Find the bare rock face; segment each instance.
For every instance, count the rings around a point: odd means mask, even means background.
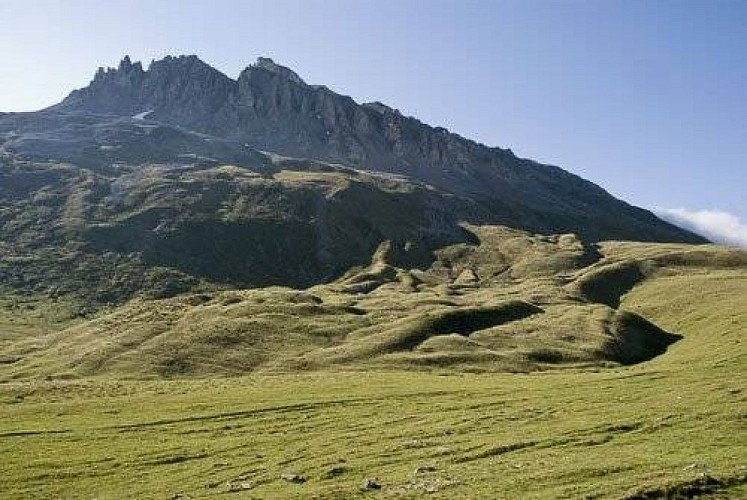
[[[259,57],[254,66],[256,68],[260,68],[266,71],[278,74],[281,78],[286,79],[300,85],[305,85],[305,82],[293,71],[286,67],[276,64],[271,58]]]
[[[159,61],[152,62],[147,71],[143,71],[140,62],[132,64],[126,55],[117,68],[99,69],[90,85],[86,88],[74,91],[60,104],[51,108],[55,110],[104,112],[130,116],[148,112],[150,119],[159,119],[197,130],[206,130],[216,117],[231,113],[231,98],[236,93],[236,82],[203,62],[195,56],[167,57]]]
[[[89,86],[73,92],[61,103],[42,112],[45,120],[53,120],[52,115],[109,114],[120,117],[136,117],[211,137],[210,141],[226,141],[288,156],[341,163],[357,168],[404,175],[471,201],[479,210],[461,215],[464,219],[479,223],[501,224],[542,233],[577,233],[587,240],[622,239],[661,241],[703,242],[702,238],[662,221],[651,213],[619,201],[597,186],[559,168],[517,158],[510,150],[486,146],[464,138],[440,127],[431,127],[380,103],[360,104],[323,86],[307,84],[293,71],[267,58],[260,58],[241,72],[237,79],[232,79],[193,56],[169,57],[151,63],[147,69],[125,57],[116,69],[99,69]],[[6,119],[0,116],[0,137]]]

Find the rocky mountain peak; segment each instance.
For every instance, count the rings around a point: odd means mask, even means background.
[[[188,73],[200,72],[221,73],[203,61],[195,55],[182,55],[177,57],[171,56],[167,56],[159,60],[152,61],[148,68],[148,72],[170,72],[176,75],[187,72]]]
[[[236,82],[204,62],[194,55],[173,57],[169,56],[157,61],[152,61],[145,72],[140,62],[133,62],[126,54],[116,68],[99,68],[90,86],[72,92],[63,102],[50,109],[57,110],[79,110],[116,113],[130,115],[140,113],[146,110],[155,110],[157,115],[170,116],[175,113],[183,118],[196,119],[195,115],[210,116],[232,92]]]
[[[265,57],[259,57],[254,65],[249,66],[246,70],[259,69],[275,74],[282,78],[300,85],[307,85],[294,71],[287,67],[278,64],[273,61],[273,59]]]
[[[118,71],[128,72],[132,69],[133,65],[129,56],[125,55],[119,64],[118,69]]]

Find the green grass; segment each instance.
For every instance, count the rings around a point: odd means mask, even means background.
[[[0,160],[0,288],[55,295],[74,295],[92,308],[120,305],[136,297],[165,298],[188,292],[233,288],[251,288],[278,285],[305,287],[335,279],[352,267],[363,266],[382,242],[390,240],[389,262],[408,268],[429,265],[433,249],[453,243],[471,241],[471,235],[460,226],[453,211],[455,200],[421,184],[313,161],[278,159],[271,169],[264,168],[271,157],[257,152],[257,170],[228,166],[125,165],[91,170],[70,165]]]
[[[185,376],[239,375],[251,372],[281,372],[318,369],[447,369],[462,371],[524,372],[566,366],[624,364],[644,361],[663,352],[677,337],[632,313],[613,309],[628,286],[621,288],[607,274],[607,269],[644,266],[632,258],[610,263],[603,261],[578,270],[585,252],[573,237],[543,238],[502,228],[475,228],[481,239],[479,247],[451,247],[427,270],[397,268],[385,262],[391,247],[383,244],[375,254],[371,266],[348,271],[340,280],[301,291],[278,287],[249,290],[217,291],[159,300],[141,298],[73,326],[43,336],[28,334],[37,347],[31,351],[7,346],[7,354],[18,361],[0,368],[0,381],[39,377],[68,378],[104,375],[132,378]],[[491,277],[492,263],[486,258],[488,249],[498,255],[507,269]],[[513,254],[506,249],[510,247],[531,249]],[[648,263],[649,273],[661,268]],[[350,288],[365,283],[365,289]]]
[[[747,270],[734,252],[710,246],[711,259],[690,255],[690,247],[612,244],[603,246],[604,259],[596,267],[631,258],[659,262],[636,287],[619,297],[621,310],[635,312],[662,329],[683,336],[660,356],[634,366],[566,364],[567,369],[522,373],[467,373],[458,365],[429,364],[423,372],[412,361],[329,366],[319,371],[286,373],[273,369],[227,378],[199,371],[200,378],[124,380],[122,370],[136,367],[137,357],[98,376],[60,380],[26,377],[0,384],[0,498],[233,498],[566,498],[658,498],[710,494],[721,499],[747,497],[747,351],[743,332],[747,331]],[[392,316],[409,325],[406,309],[428,316],[442,309],[468,311],[467,303],[501,304],[513,296],[533,296],[545,311],[468,335],[438,335],[423,342],[442,342],[422,355],[483,349],[508,352],[513,341],[524,351],[562,351],[561,336],[577,331],[576,352],[598,349],[597,326],[614,317],[605,304],[572,304],[563,287],[535,277],[509,285],[490,284],[439,297],[438,288],[403,294],[396,280],[367,295],[351,296],[332,287],[312,289],[302,294],[284,289],[233,292],[156,302],[140,301],[92,321],[117,326],[116,315],[139,308],[145,317],[159,313],[168,319],[172,306],[187,341],[199,345],[213,307],[227,323],[266,316],[269,342],[301,342],[311,350],[310,339],[317,338],[321,346],[368,337],[359,331]],[[83,323],[72,328],[87,338],[74,347],[95,345],[90,336],[107,335],[108,329],[91,330]],[[20,333],[37,329],[32,317],[14,310]],[[382,490],[361,491],[365,478],[377,478]],[[303,475],[308,480],[300,485],[281,478],[288,473]],[[339,318],[349,318],[350,324],[334,331]],[[417,357],[417,349],[395,355]],[[32,358],[46,364],[53,357]],[[61,335],[52,331],[38,340]],[[359,332],[349,338],[348,326]],[[308,332],[293,330],[307,324]]]
[[[744,387],[729,370],[662,370],[648,368],[607,373],[439,376],[408,373],[340,373],[151,383],[100,381],[69,385],[19,385],[4,388],[1,408],[5,498],[45,497],[166,498],[181,491],[195,497],[222,495],[233,482],[247,481],[254,485],[249,498],[298,497],[350,498],[364,495],[357,489],[365,477],[378,477],[386,496],[417,497],[425,485],[435,485],[444,497],[491,498],[498,491],[504,497],[618,497],[630,491],[689,481],[703,471],[723,481],[744,481],[744,393]],[[302,485],[288,484],[279,477],[285,472],[303,474],[310,480]],[[436,472],[417,474],[416,468],[434,466]],[[331,479],[324,479],[337,466],[345,471]]]

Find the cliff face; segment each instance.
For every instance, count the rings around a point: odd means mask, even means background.
[[[609,239],[700,242],[704,240],[662,221],[649,212],[629,205],[613,197],[597,186],[561,169],[518,158],[509,150],[485,146],[438,127],[432,127],[379,103],[359,104],[322,86],[306,84],[296,73],[264,57],[248,67],[234,80],[193,56],[179,56],[152,62],[147,71],[126,56],[116,69],[100,69],[89,86],[76,91],[45,113],[106,113],[174,126],[224,141],[290,156],[343,163],[358,168],[401,174],[473,201],[480,209],[464,216],[474,222],[498,223],[544,233],[575,232],[590,240]]]
[[[263,57],[240,73],[238,80],[233,80],[193,56],[167,58],[152,63],[147,71],[126,57],[117,68],[99,69],[89,87],[75,91],[53,110],[104,112],[132,116],[145,113],[148,118],[233,140],[241,141],[293,156],[342,161],[346,163],[384,170],[417,172],[418,169],[469,166],[477,149],[488,149],[440,129],[431,128],[380,103],[359,105],[348,97],[339,95],[322,86],[307,85],[296,73]]]

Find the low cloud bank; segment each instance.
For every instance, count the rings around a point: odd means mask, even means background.
[[[673,209],[654,209],[655,213],[661,218],[671,223],[701,235],[714,242],[747,248],[747,224],[742,222],[737,216],[727,212],[715,210],[690,210],[683,208]]]

